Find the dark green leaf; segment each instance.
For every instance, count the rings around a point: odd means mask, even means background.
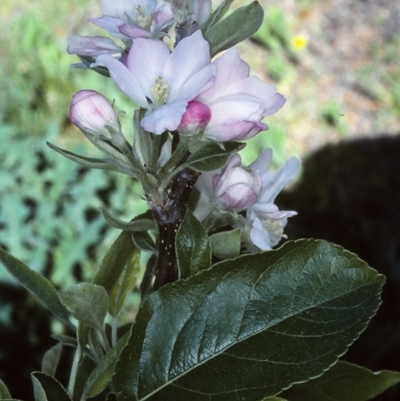
[[[254,35],[261,25],[263,20],[264,13],[263,9],[257,1],[256,1],[246,6],[240,7],[227,17],[215,25],[208,29],[205,33],[205,38],[210,44],[212,57],[222,51],[232,47],[238,43],[247,39]]]
[[[61,343],[57,343],[57,344],[49,349],[43,356],[41,370],[42,372],[51,376],[55,376],[55,374],[60,358],[62,349],[62,345]]]
[[[109,299],[106,290],[101,286],[89,283],[78,283],[59,295],[63,304],[77,320],[89,327],[102,331],[103,327],[103,323],[108,311]]]
[[[202,28],[203,36],[204,36],[207,30],[213,26],[223,18],[223,17],[228,11],[230,7],[234,0],[224,0],[212,13]]]
[[[0,379],[0,400],[11,399],[11,395],[7,387],[4,382]]]
[[[157,263],[157,257],[155,254],[151,255],[147,262],[146,268],[140,285],[141,299],[141,303],[146,298],[151,288],[152,283],[154,278],[154,269]]]
[[[125,264],[124,268],[110,293],[109,300],[109,311],[112,316],[117,316],[125,304],[126,299],[132,291],[140,274],[141,270],[140,259],[141,253],[139,249],[136,249],[132,257],[129,262]]]
[[[81,401],[83,392],[86,385],[87,380],[91,373],[97,365],[93,360],[88,357],[84,355],[81,360],[78,367],[78,371],[76,377],[76,379],[73,391],[73,401]]]
[[[47,141],[47,145],[52,149],[59,153],[68,159],[73,161],[85,167],[96,169],[115,171],[119,171],[115,166],[102,159],[85,157],[86,156],[81,156],[69,151],[60,148],[48,142]]]
[[[390,387],[400,382],[400,372],[386,371],[373,372],[363,367],[352,364],[343,361],[339,361],[324,374],[318,378],[304,383],[295,385],[288,390],[284,391],[281,395],[291,401],[367,401],[372,399]]]
[[[129,263],[134,254],[136,249],[131,238],[131,233],[123,231],[118,237],[106,254],[91,283],[104,287],[108,293],[110,293],[118,279],[126,264]]]
[[[65,335],[57,334],[55,334],[51,336],[51,337],[59,341],[62,345],[71,347],[76,348],[78,344],[76,338]]]
[[[108,224],[113,227],[126,231],[132,231],[130,232],[139,231],[146,231],[157,228],[153,220],[147,219],[141,219],[133,220],[129,222],[125,222],[112,215],[107,209],[101,208],[104,217]]]
[[[117,401],[117,399],[115,393],[109,393],[107,396],[106,401]]]
[[[243,256],[219,263],[188,278],[166,286],[150,294],[143,303],[132,329],[132,334],[117,363],[114,387],[121,400],[136,401],[140,400],[157,401],[165,400],[220,401],[255,401],[275,395],[292,384],[316,377],[332,366],[364,329],[380,304],[380,293],[384,278],[351,253],[325,241],[301,240],[287,243],[278,250]]]
[[[33,372],[31,375],[34,386],[35,401],[71,401],[71,400],[66,391],[61,384],[57,380],[50,376],[41,372]]]
[[[181,278],[186,278],[196,273],[201,270],[206,269],[211,266],[211,245],[207,234],[203,226],[189,210],[187,210],[184,220],[181,224],[176,236],[175,246],[178,266],[180,270]]]
[[[221,148],[221,144],[214,142],[209,142],[203,147],[196,151],[192,153],[188,159],[185,164],[189,167],[197,171],[202,172],[206,172],[215,170],[224,167],[228,160],[231,155],[236,152],[244,148],[245,144],[238,142],[225,142]]]
[[[8,254],[4,249],[0,247],[0,260],[9,272],[25,287],[42,302],[61,320],[71,326],[68,316],[68,311],[61,302],[56,290],[48,280],[36,272],[31,269],[21,261]]]
[[[210,236],[210,240],[212,247],[212,251],[213,255],[222,260],[227,259],[231,259],[236,257],[240,255],[241,240],[241,236],[240,229],[234,229],[236,230],[226,231],[214,234]]]
[[[84,395],[85,399],[93,397],[99,394],[110,384],[112,376],[114,372],[115,364],[123,348],[126,344],[129,336],[129,332],[122,337],[116,346],[109,351],[95,368],[92,372],[87,380],[84,391]]]

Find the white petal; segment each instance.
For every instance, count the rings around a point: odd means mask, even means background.
[[[173,131],[179,126],[180,122],[185,111],[188,103],[188,101],[182,100],[183,101],[178,101],[171,104],[167,104],[156,110],[146,115],[141,122],[141,126],[147,131],[158,135],[162,134],[165,130]]]
[[[97,58],[95,63],[91,66],[97,66],[101,65],[106,67],[109,71],[111,77],[116,84],[120,89],[125,94],[132,99],[141,106],[145,108],[149,107],[146,97],[141,87],[138,82],[128,69],[121,62],[114,58],[108,55],[102,55]]]

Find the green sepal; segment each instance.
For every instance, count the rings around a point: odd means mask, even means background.
[[[59,342],[48,350],[47,350],[42,359],[41,371],[44,373],[54,377],[58,364],[60,360],[62,349],[62,344],[63,343]]]
[[[196,273],[201,270],[206,269],[211,266],[211,246],[208,235],[203,226],[189,210],[187,210],[185,217],[180,226],[176,235],[175,245],[177,261],[181,278],[186,278]]]
[[[61,301],[73,316],[78,321],[91,328],[101,331],[103,330],[103,323],[108,311],[109,299],[107,292],[104,287],[90,283],[78,283],[60,294]]]
[[[241,236],[240,229],[235,229],[233,230],[216,233],[210,236],[210,240],[212,248],[213,255],[222,260],[228,259],[232,259],[240,255],[241,241]]]
[[[0,246],[0,260],[7,270],[29,291],[37,298],[58,318],[71,327],[72,326],[68,316],[68,311],[62,303],[56,290],[53,286],[47,279],[31,269],[21,261],[9,254],[2,248]]]
[[[71,399],[68,395],[66,391],[59,381],[52,377],[44,373],[40,372],[32,372],[31,376],[33,384],[34,390],[35,401],[71,401]]]
[[[220,52],[230,48],[254,35],[262,24],[264,13],[263,9],[257,1],[255,1],[250,4],[239,8],[227,17],[207,30],[205,33],[205,39],[210,43],[211,53],[211,57],[213,57]]]
[[[96,60],[92,57],[88,57],[82,56],[78,56],[82,62],[82,63],[85,67],[86,68],[92,70],[105,77],[110,78],[110,76],[109,72],[107,68],[101,66],[91,67],[91,63],[92,65],[95,61]]]
[[[193,152],[185,163],[185,165],[199,172],[209,172],[224,167],[231,155],[244,148],[246,145],[239,142],[226,142],[222,144],[215,142],[208,142],[206,145]]]
[[[373,372],[364,367],[359,366],[343,361],[339,361],[321,376],[305,383],[297,384],[280,394],[289,401],[366,401],[371,400],[393,385],[400,383],[400,372],[386,371]]]
[[[102,392],[111,382],[112,377],[114,373],[114,368],[117,361],[120,353],[127,342],[130,333],[128,332],[118,341],[117,345],[108,352],[96,366],[91,373],[87,379],[83,393],[84,399],[94,397]]]
[[[380,295],[384,278],[353,254],[325,241],[301,240],[287,243],[279,249],[257,254],[243,255],[235,259],[221,262],[188,278],[165,286],[150,294],[142,304],[131,330],[132,334],[117,363],[113,382],[115,390],[121,400],[136,401],[157,401],[162,400],[231,401],[233,392],[238,400],[243,397],[248,401],[257,401],[274,396],[295,383],[307,381],[322,374],[333,365],[365,328],[381,302]]]

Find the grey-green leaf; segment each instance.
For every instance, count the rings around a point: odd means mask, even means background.
[[[287,243],[278,250],[243,256],[216,264],[209,269],[151,293],[143,303],[132,329],[132,334],[117,363],[114,387],[120,400],[135,401],[187,400],[198,401],[255,401],[274,396],[292,384],[317,377],[333,365],[365,328],[380,304],[380,293],[384,278],[351,253],[325,241],[302,240]]]
[[[238,142],[227,142],[223,144],[223,148],[219,143],[213,142],[209,142],[204,146],[191,154],[185,164],[189,167],[197,171],[202,172],[206,172],[215,170],[224,167],[230,157],[233,153],[237,152],[245,147],[245,144]]]
[[[126,231],[132,231],[130,232],[139,231],[146,231],[157,228],[153,220],[147,219],[141,219],[133,220],[129,222],[126,222],[116,217],[110,212],[106,208],[101,208],[104,217],[108,224],[113,227]]]
[[[57,292],[51,283],[45,278],[31,269],[21,261],[9,254],[2,248],[0,246],[0,260],[7,270],[26,288],[50,309],[51,312],[57,317],[68,325],[71,326],[68,315],[68,312],[61,302]]]
[[[10,399],[12,398],[10,393],[7,387],[4,382],[0,379],[0,400]]]
[[[61,300],[64,305],[76,319],[87,326],[101,331],[103,328],[103,323],[108,310],[109,299],[106,290],[101,286],[89,283],[80,283],[73,286],[61,294]]]
[[[175,244],[177,260],[178,266],[180,270],[181,278],[186,278],[196,273],[201,270],[206,269],[211,266],[211,245],[207,234],[203,226],[189,210],[187,210],[185,217],[177,233]]]
[[[62,348],[62,343],[60,342],[54,346],[49,349],[43,356],[41,370],[42,372],[51,376],[55,376],[55,373],[60,359]]]
[[[223,18],[223,17],[228,11],[230,7],[234,0],[224,0],[212,13],[202,28],[203,36],[207,30],[213,26]]]
[[[216,233],[210,236],[210,240],[212,247],[212,251],[213,255],[222,260],[227,259],[231,259],[236,257],[240,255],[241,240],[241,236],[240,229],[234,229],[236,230],[227,231]]]
[[[211,53],[212,57],[220,52],[229,48],[249,38],[256,33],[262,24],[264,13],[263,9],[257,1],[254,2],[246,6],[240,7],[227,17],[207,30],[205,33],[205,38],[210,43]]]
[[[110,384],[112,376],[114,372],[114,367],[119,355],[123,348],[126,344],[129,336],[129,331],[120,339],[116,346],[109,351],[102,359],[92,372],[86,382],[84,393],[84,399],[93,397],[99,394]]]
[[[41,372],[33,372],[31,375],[34,388],[35,401],[71,401],[71,400],[66,391],[60,383],[60,382],[48,375]]]
[[[104,287],[109,294],[112,289],[124,268],[125,264],[129,263],[135,252],[136,248],[132,241],[130,232],[122,231],[104,257],[101,264],[92,280],[92,283]]]
[[[305,383],[298,384],[280,394],[290,401],[366,401],[371,400],[390,387],[400,382],[400,372],[386,371],[373,372],[363,367],[352,364],[339,360],[336,364],[320,377]]]

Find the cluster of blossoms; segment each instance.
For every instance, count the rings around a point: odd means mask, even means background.
[[[119,170],[142,181],[150,209],[157,205],[166,213],[170,213],[172,178],[186,167],[185,162],[192,153],[212,142],[219,144],[222,149],[230,141],[244,141],[269,128],[262,120],[278,111],[285,103],[284,97],[276,91],[274,86],[250,75],[249,66],[239,56],[236,48],[230,48],[212,61],[212,51],[204,29],[211,14],[211,0],[174,0],[157,2],[153,0],[102,0],[103,16],[89,20],[107,31],[118,43],[107,37],[90,37],[74,36],[69,39],[68,52],[79,56],[86,67],[110,76],[120,90],[137,104],[140,110],[135,113],[135,137],[132,147],[122,134],[118,118],[112,106],[103,95],[91,90],[80,91],[74,96],[70,111],[70,118],[100,150],[108,155],[107,162],[117,167],[109,169]],[[276,171],[270,170],[272,150],[267,148],[249,167],[243,167],[239,154],[233,152],[223,167],[213,171],[198,170],[193,181],[200,194],[199,199],[192,211],[210,233],[228,225],[240,230],[243,247],[252,252],[272,249],[284,236],[283,230],[288,218],[297,213],[292,211],[280,211],[274,203],[276,196],[297,174],[299,165],[296,158],[291,158]],[[175,23],[175,46],[172,52],[164,40]],[[144,157],[150,145],[157,149],[156,157]],[[148,160],[157,160],[156,165],[151,165]],[[184,152],[179,153],[180,146],[184,148]]]

